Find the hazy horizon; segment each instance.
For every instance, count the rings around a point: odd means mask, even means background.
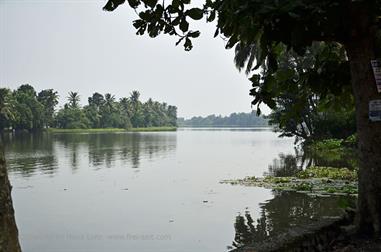
[[[0,0],[0,34],[1,38],[0,77],[0,86],[14,89],[23,84],[27,83],[35,87],[36,91],[53,87],[60,95],[60,106],[64,105],[68,91],[78,92],[81,97],[81,104],[87,104],[87,98],[94,92],[114,94],[117,99],[128,96],[131,91],[138,90],[141,94],[141,100],[145,101],[149,98],[170,104],[178,107],[178,116],[188,118],[213,114],[225,116],[235,112],[251,112],[251,98],[248,94],[251,86],[247,76],[236,69],[233,61],[234,50],[224,50],[225,41],[220,38],[213,38],[215,26],[204,21],[198,22],[194,28],[201,30],[201,37],[194,40],[194,49],[190,52],[185,52],[182,46],[175,46],[176,38],[164,35],[154,39],[144,36],[137,36],[131,22],[136,18],[136,14],[126,5],[111,13],[101,11],[105,1],[44,1],[32,0],[16,1]],[[269,109],[265,107],[264,112],[268,113]]]

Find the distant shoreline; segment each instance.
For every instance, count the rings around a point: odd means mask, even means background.
[[[178,128],[239,128],[245,129],[243,128],[274,128],[273,126],[269,125],[260,125],[246,126],[228,125],[217,126],[213,125],[213,126],[208,125],[202,126],[197,126],[179,125]]]
[[[156,127],[136,128],[125,129],[121,128],[101,128],[81,129],[67,129],[53,128],[45,129],[45,131],[53,133],[97,133],[102,132],[106,133],[111,132],[109,133],[116,132],[155,132],[172,131],[176,131],[178,127],[171,127],[167,126],[169,127]]]
[[[250,129],[273,129],[273,126],[233,126],[235,125],[229,126],[225,125],[223,126],[181,126],[175,127],[171,126],[155,127],[145,127],[125,129],[123,128],[91,128],[85,129],[81,128],[75,129],[51,128],[44,129],[31,131],[32,132],[38,132],[61,133],[109,133],[132,132],[168,132],[175,131],[183,129],[233,129],[241,130]],[[5,130],[1,133],[9,133],[14,132],[11,130]],[[24,130],[17,131],[18,132],[28,132],[30,131]]]

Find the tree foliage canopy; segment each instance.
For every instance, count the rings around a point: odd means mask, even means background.
[[[123,97],[118,102],[113,94],[107,93],[103,95],[97,92],[88,98],[88,104],[82,108],[78,105],[79,101],[79,95],[74,92],[69,92],[68,103],[61,109],[57,113],[54,126],[60,128],[124,128],[172,126],[176,126],[177,114],[177,107],[158,102],[150,99],[146,102],[139,101],[140,93],[137,91],[132,91],[129,97]],[[77,105],[73,106],[73,93],[75,98]]]
[[[190,119],[179,118],[178,121],[179,126],[192,127],[245,127],[264,126],[268,126],[268,120],[263,117],[256,114],[256,111],[252,111],[251,113],[232,113],[228,116],[215,115],[211,115],[204,117],[199,116],[190,118]]]
[[[67,98],[67,103],[60,109],[56,112],[55,108],[58,103],[58,93],[52,89],[43,90],[37,94],[35,90],[31,85],[26,84],[20,86],[17,90],[13,91],[6,88],[0,88],[0,131],[6,128],[10,128],[18,130],[37,130],[46,127],[71,128],[121,128],[144,127],[177,126],[177,107],[156,101],[150,99],[146,102],[139,101],[140,93],[137,91],[132,91],[130,97],[124,97],[117,101],[114,95],[107,93],[105,95],[95,92],[92,96],[88,98],[88,104],[83,107],[80,106],[80,95],[76,92],[69,92]]]
[[[191,29],[189,24],[191,20],[198,20],[205,17],[207,22],[211,22],[217,19],[217,27],[215,36],[220,35],[227,39],[226,48],[232,48],[237,45],[238,50],[244,53],[251,50],[251,57],[247,66],[247,73],[262,68],[262,75],[255,73],[250,77],[253,87],[250,94],[254,97],[253,104],[258,105],[263,102],[274,109],[275,105],[274,98],[278,96],[279,88],[275,86],[276,81],[285,82],[293,79],[294,75],[289,70],[285,71],[279,63],[280,59],[289,56],[285,52],[301,56],[310,54],[315,42],[325,41],[327,45],[319,54],[315,62],[311,62],[310,67],[315,71],[307,76],[301,76],[311,89],[324,95],[330,92],[336,95],[340,93],[343,86],[350,86],[349,77],[349,68],[343,45],[351,42],[354,35],[359,36],[369,32],[380,33],[381,0],[360,0],[356,1],[342,0],[337,1],[323,0],[304,0],[290,1],[268,0],[205,0],[204,5],[198,8],[194,7],[189,0],[160,1],[154,0],[127,0],[128,4],[138,13],[138,18],[133,23],[138,35],[142,35],[146,33],[151,37],[155,37],[161,34],[177,35],[179,39],[176,44],[183,43],[185,50],[192,50],[192,39],[198,37],[200,33]],[[112,11],[125,2],[124,0],[109,0],[103,9]],[[362,22],[363,27],[353,20],[354,15],[360,18],[365,12],[367,20]]]

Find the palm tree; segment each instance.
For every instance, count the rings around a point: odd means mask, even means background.
[[[121,98],[119,103],[120,103],[121,108],[124,113],[129,117],[131,116],[131,113],[130,108],[131,110],[130,102],[129,98],[124,97],[122,98]]]
[[[105,102],[104,104],[110,113],[111,112],[114,110],[115,104],[115,96],[110,94],[111,93],[106,93],[105,96]]]
[[[140,95],[139,91],[133,90],[135,91],[132,91],[130,95],[130,99],[132,103],[133,104],[137,104],[139,100]]]
[[[67,98],[69,102],[69,106],[73,108],[78,108],[79,105],[78,104],[80,100],[80,97],[78,93],[76,92],[72,92],[72,91],[68,93],[70,95]]]
[[[132,110],[131,119],[130,117],[133,126],[135,127],[139,127],[140,125],[141,119],[140,112],[140,102],[139,100],[140,94],[139,92],[135,90],[136,91],[132,91],[130,95],[130,99]]]

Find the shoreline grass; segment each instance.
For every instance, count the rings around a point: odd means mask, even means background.
[[[167,126],[165,127],[154,127],[138,128],[132,128],[125,130],[128,132],[151,132],[168,131],[176,131],[177,129],[177,127]]]
[[[68,129],[52,128],[46,129],[47,132],[54,133],[104,133],[125,132],[151,132],[172,131],[176,131],[178,127],[148,127],[146,128],[132,128],[128,129],[120,128],[100,128],[80,129]]]

